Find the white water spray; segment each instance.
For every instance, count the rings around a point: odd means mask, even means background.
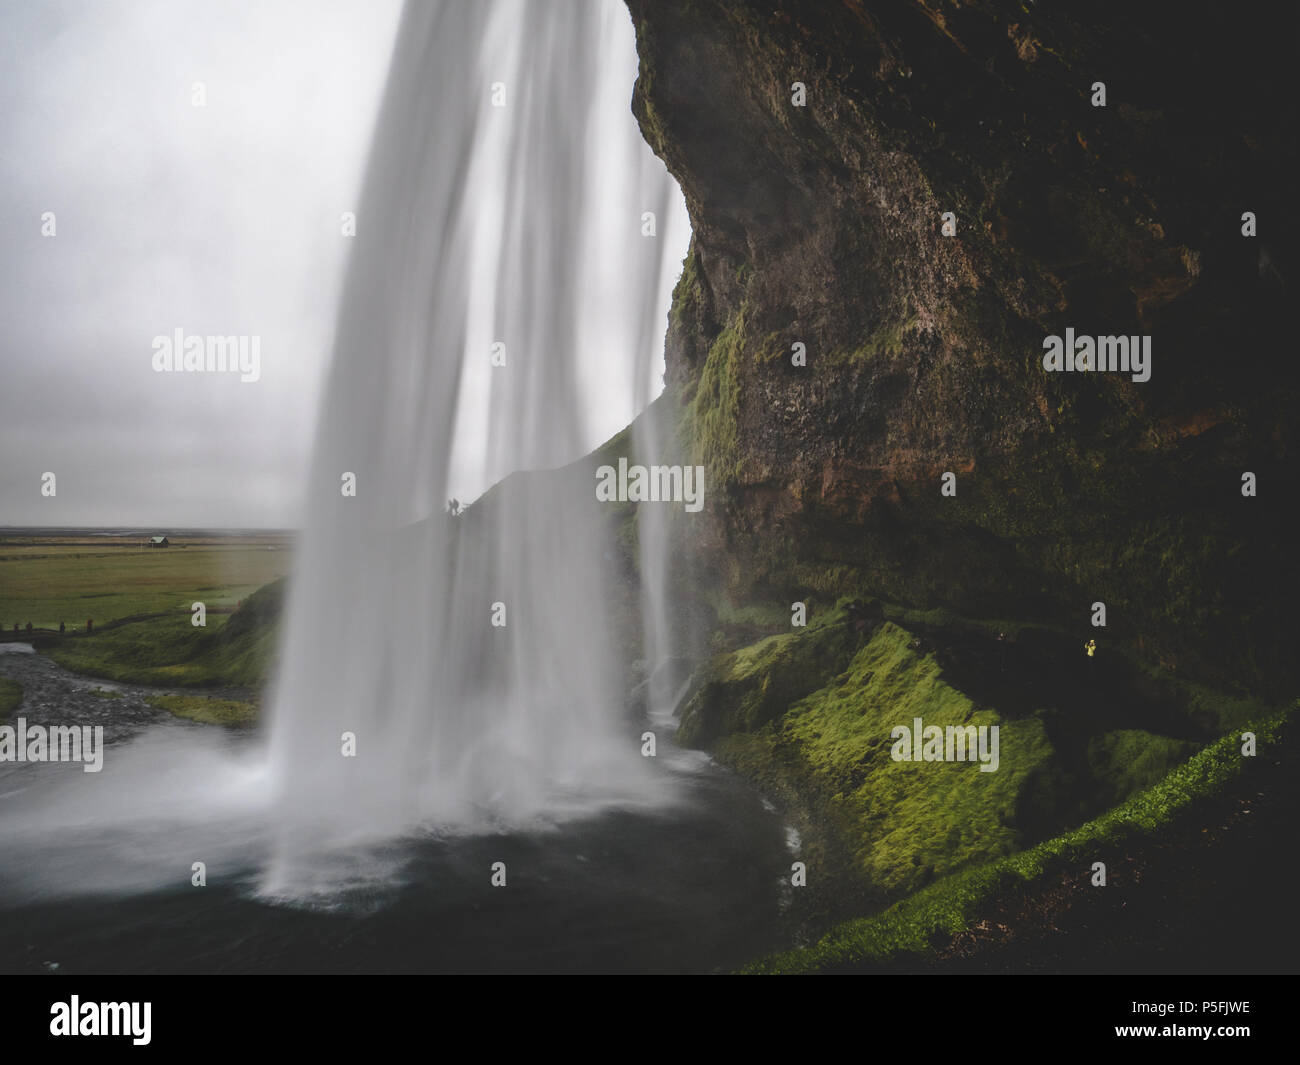
[[[671,270],[681,258],[687,233],[680,195],[641,139],[628,107],[634,54],[627,12],[614,0],[452,2],[411,4],[403,15],[364,188],[309,487],[309,513],[291,588],[272,716],[271,769],[277,842],[267,889],[293,892],[319,852],[432,826],[456,831],[535,823],[612,802],[648,802],[657,792],[632,723],[621,714],[624,684],[610,620],[611,529],[595,500],[592,478],[561,471],[652,398]],[[508,478],[459,518],[444,512],[448,496],[520,470],[555,470]],[[644,236],[645,212],[654,212],[655,236]]]
[[[681,194],[642,140],[628,106],[636,62],[631,22],[619,0],[449,0],[411,4],[403,17],[369,164],[308,492],[309,512],[288,603],[269,747],[198,726],[161,722],[106,750],[103,773],[55,772],[66,767],[0,767],[1,901],[189,887],[193,862],[204,862],[213,883],[234,884],[287,900],[341,901],[401,878],[405,854],[385,841],[425,831],[453,834],[544,827],[611,806],[671,801],[676,754],[649,764],[640,755],[640,725],[623,714],[624,677],[612,633],[613,526],[595,501],[593,476],[560,470],[632,420],[655,395],[669,291],[689,235]],[[643,508],[636,516],[648,659],[668,653],[662,590],[666,512]],[[650,419],[639,419],[632,447],[645,460],[659,454]],[[445,514],[446,497],[469,498],[502,481],[457,519]],[[492,626],[493,603],[504,603],[506,626]],[[343,733],[355,735],[356,757],[343,757]],[[340,492],[345,472],[356,477],[356,497]],[[655,213],[656,235],[642,236],[644,213]],[[495,342],[505,343],[505,366],[491,365]],[[493,108],[493,82],[502,84],[505,107]]]

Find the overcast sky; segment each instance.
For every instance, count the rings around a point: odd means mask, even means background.
[[[0,13],[0,526],[297,527],[303,520],[306,478],[349,250],[341,216],[359,208],[362,180],[399,22],[398,0],[5,0]],[[690,233],[683,198],[641,138],[628,106],[638,63],[630,17],[620,0],[583,0],[600,24],[595,94],[574,105],[591,108],[583,224],[564,245],[582,295],[573,324],[583,393],[575,413],[584,452],[623,428],[646,400],[632,353],[644,349],[662,368],[662,324],[634,336],[638,306],[658,288],[654,320],[662,323]],[[468,500],[511,471],[491,461],[492,425],[485,406],[491,369],[481,358],[465,371],[449,488]],[[261,350],[256,383],[228,373],[156,373],[155,339],[183,336],[257,337]],[[512,69],[511,51],[538,44],[514,39],[525,22],[508,3],[496,13],[503,36],[456,44],[485,50],[484,72]],[[500,174],[465,207],[487,223],[501,194]],[[661,212],[656,240],[647,244],[637,228],[647,205]],[[477,301],[468,309],[470,333],[494,320]],[[466,88],[466,106],[483,110],[487,82]],[[553,210],[544,188],[528,186],[538,213]],[[632,267],[661,263],[659,285]],[[544,122],[534,133],[572,151]],[[426,219],[424,237],[433,248],[439,236]],[[487,351],[487,337],[466,344]],[[545,116],[560,131],[564,117]]]
[[[354,208],[399,14],[399,0],[39,0],[5,0],[0,13],[0,525],[291,526],[300,515],[302,484],[332,332],[347,240],[340,235],[340,213]],[[152,372],[153,338],[179,327],[188,333],[261,336],[261,379],[255,386],[230,377]],[[41,496],[42,474],[56,474],[56,497]],[[56,236],[41,235],[45,212],[53,212]],[[195,82],[202,82],[206,106],[194,106]]]

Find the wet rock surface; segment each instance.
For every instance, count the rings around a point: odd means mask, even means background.
[[[630,1],[642,64],[633,104],[647,139],[682,184],[695,234],[669,322],[667,376],[686,448],[708,468],[707,522],[692,522],[697,581],[747,603],[805,590],[947,606],[967,614],[1067,624],[1098,599],[1111,608],[1110,636],[1149,661],[1209,680],[1285,691],[1295,681],[1288,588],[1298,575],[1286,511],[1296,490],[1294,402],[1299,389],[1286,292],[1297,221],[1287,206],[1298,155],[1286,41],[1226,8],[1173,17],[1153,5],[732,0],[707,4]],[[1045,373],[1042,341],[1069,328],[1088,335],[1151,335],[1152,379],[1138,384],[1123,374]],[[1243,470],[1270,486],[1255,499],[1240,495]],[[1244,211],[1269,221],[1254,237],[1242,236]],[[956,473],[957,496],[940,497],[942,473]],[[942,213],[954,213],[956,236],[942,235]],[[792,365],[794,343],[806,345],[807,366]],[[1106,106],[1092,106],[1096,82],[1106,83]],[[806,107],[792,104],[794,83],[805,86]]]

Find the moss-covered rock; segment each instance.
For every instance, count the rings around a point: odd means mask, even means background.
[[[259,705],[253,702],[192,695],[165,695],[152,697],[148,700],[150,705],[167,711],[180,718],[200,723],[231,728],[246,728],[255,725],[259,716]]]
[[[937,943],[967,929],[981,908],[997,897],[1012,897],[1066,870],[1082,876],[1099,854],[1141,841],[1225,792],[1240,779],[1258,771],[1257,760],[1241,757],[1239,735],[1226,735],[1171,771],[1158,783],[1135,794],[1097,818],[1020,853],[974,866],[950,875],[875,914],[842,923],[808,948],[790,951],[756,963],[748,971],[759,973],[798,973],[859,970],[924,958]],[[1287,746],[1295,756],[1297,705],[1249,724],[1263,750],[1276,752]]]
[[[680,182],[692,217],[694,241],[675,295],[667,339],[668,395],[688,453],[708,466],[707,511],[687,535],[708,598],[759,604],[772,592],[879,595],[903,605],[1078,626],[1096,599],[1110,606],[1109,639],[1154,664],[1218,684],[1285,698],[1297,680],[1289,589],[1300,578],[1288,508],[1300,487],[1293,461],[1300,364],[1292,357],[1282,258],[1296,237],[1288,177],[1297,164],[1296,123],[1257,107],[1257,100],[1289,101],[1288,60],[1227,10],[1173,23],[1156,8],[1108,1],[1082,10],[1057,5],[830,3],[813,0],[722,0],[709,4],[630,1],[642,66],[632,105],[647,139]],[[1144,385],[1117,374],[1044,374],[1042,339],[1069,326],[1083,333],[1152,335],[1153,377]],[[1242,210],[1270,215],[1268,236],[1242,238]],[[1107,107],[1090,106],[1091,83],[1111,70]],[[1245,469],[1269,487],[1253,500],[1239,494]],[[957,497],[939,496],[941,473],[957,474]],[[791,105],[792,82],[806,84],[807,107]],[[806,345],[807,366],[791,365],[791,343]],[[956,214],[956,236],[943,237],[941,215]]]
[[[862,904],[899,897],[951,872],[1018,851],[1078,825],[1158,781],[1216,737],[1267,712],[1261,703],[1233,698],[1144,669],[1114,650],[1090,657],[1072,636],[997,621],[965,622],[939,611],[924,613],[843,598],[834,608],[814,610],[809,627],[769,635],[704,662],[680,711],[679,743],[705,748],[782,803],[809,840],[821,875],[839,880],[837,890]],[[894,760],[894,729],[918,720],[941,728],[998,727],[998,769],[981,772],[972,754],[957,762]]]
[[[945,683],[934,657],[913,650],[914,635],[887,623],[830,684],[791,706],[774,741],[796,746],[816,792],[827,796],[835,820],[853,825],[854,859],[870,881],[888,893],[910,890],[967,863],[1013,852],[1024,842],[1016,815],[1026,783],[1054,753],[1040,720],[1007,721],[994,710],[978,709],[967,696]],[[960,762],[894,761],[890,731],[920,718],[926,726],[999,727],[999,762],[994,772],[982,772],[974,760]]]
[[[945,682],[934,655],[920,650],[915,635],[891,623],[860,629],[839,610],[832,621],[807,633],[775,636],[710,662],[705,680],[683,710],[679,741],[711,744],[720,760],[739,768],[769,790],[810,807],[816,819],[832,828],[856,875],[880,896],[895,896],[973,861],[1010,853],[1026,841],[1016,819],[1026,790],[1054,751],[1040,720],[1008,721],[994,711],[977,707],[967,696]],[[999,726],[1001,760],[996,772],[980,772],[974,762],[904,762],[891,758],[892,730],[919,717],[929,726]]]
[[[840,612],[830,622],[802,632],[771,636],[754,644],[714,657],[697,675],[697,688],[682,710],[678,741],[691,746],[707,746],[720,738],[737,732],[753,732],[782,716],[793,703],[817,689],[847,666],[862,638]]]
[[[1167,811],[1206,773],[1227,773],[1227,747],[1189,755],[1294,696],[1300,679],[1292,590],[1300,581],[1290,501],[1300,492],[1293,411],[1300,394],[1285,276],[1297,232],[1289,181],[1300,156],[1286,50],[1228,9],[1174,21],[1158,8],[1112,0],[1086,5],[795,0],[631,1],[641,67],[632,110],[685,193],[694,236],[669,318],[664,409],[674,420],[682,453],[707,466],[705,512],[677,525],[675,602],[704,620],[695,654],[711,653],[682,712],[681,740],[709,748],[827,835],[817,855],[891,897],[958,870],[900,920],[887,915],[845,938],[847,953],[916,945],[969,912],[970,899],[1117,825],[1103,810],[1142,820],[1138,794]],[[928,722],[996,721],[1005,736],[1000,771],[891,761],[887,730],[916,713]],[[1152,336],[1152,379],[1142,384],[1120,374],[1046,374],[1042,340],[1070,326],[1080,334]],[[789,631],[790,602],[882,598],[890,625],[821,617],[807,632]],[[1241,236],[1242,211],[1272,220],[1257,239]],[[1107,81],[1107,107],[1090,105],[1093,81]],[[1257,474],[1260,495],[1241,496],[1242,472]],[[1067,843],[1000,858],[1052,836]],[[1096,601],[1107,605],[1105,629],[1089,624]],[[942,474],[956,474],[956,496],[940,495]],[[792,105],[793,82],[805,86],[806,107]],[[806,366],[791,362],[793,343],[805,345]],[[943,235],[943,212],[953,212],[957,234]]]

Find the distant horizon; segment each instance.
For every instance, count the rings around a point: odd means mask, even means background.
[[[0,525],[0,533],[46,534],[96,532],[131,534],[156,530],[151,535],[183,533],[234,534],[296,534],[302,532],[302,528],[286,527],[246,527],[139,525],[72,525],[50,526],[20,526]]]

